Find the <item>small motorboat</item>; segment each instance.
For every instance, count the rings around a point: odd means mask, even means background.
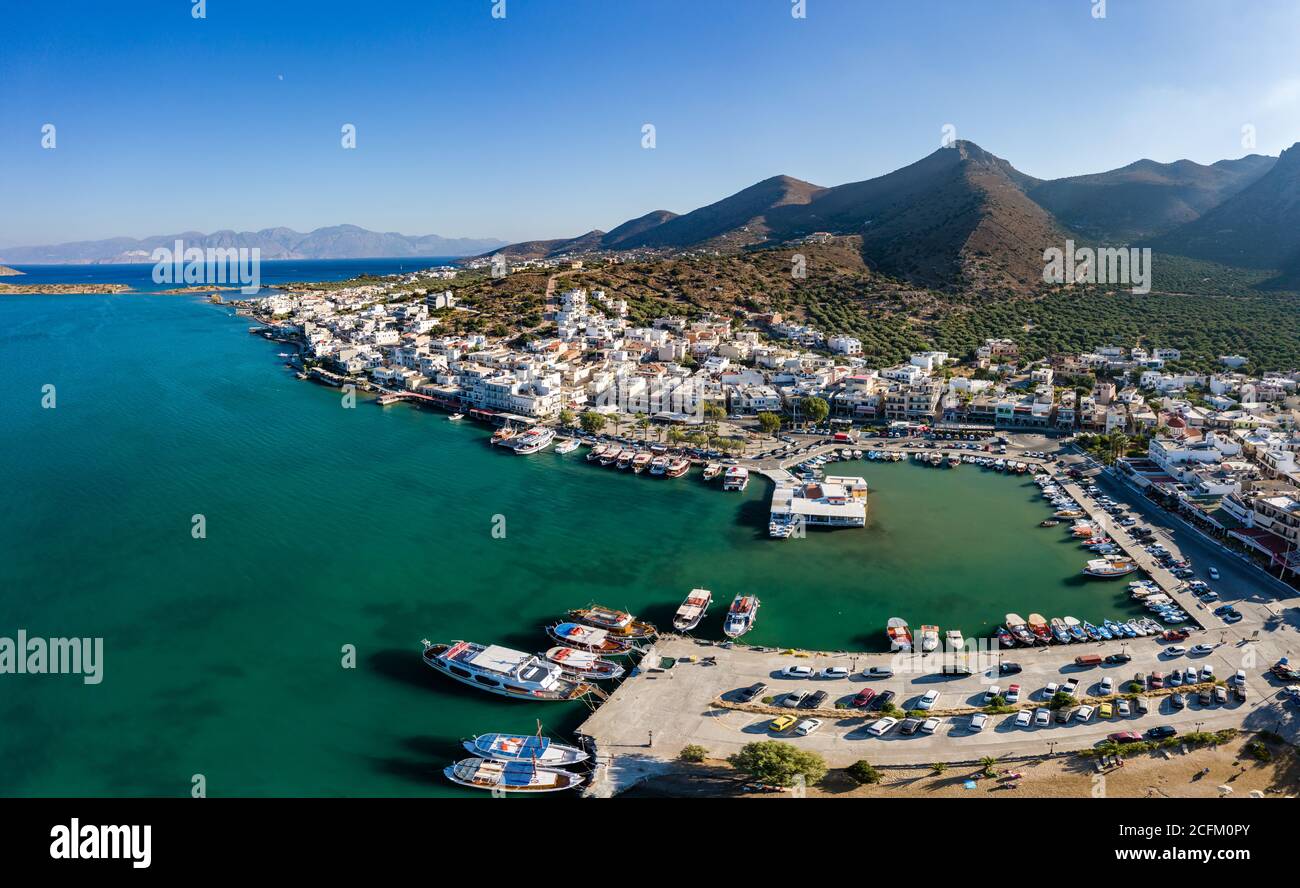
[[[939,627],[934,625],[922,625],[920,628],[920,648],[923,653],[928,653],[937,649],[939,645]]]
[[[599,460],[605,455],[609,448],[607,444],[595,444],[590,450],[586,456],[586,460],[590,462]]]
[[[1077,618],[1070,616],[1065,616],[1064,621],[1066,627],[1074,641],[1082,642],[1088,640],[1088,635]]]
[[[913,638],[906,621],[898,617],[892,617],[887,620],[887,635],[893,652],[911,652],[913,648]]]
[[[689,631],[697,627],[705,615],[711,603],[712,595],[710,590],[697,588],[691,590],[674,615],[673,623],[674,629],[680,632]]]
[[[596,653],[563,646],[549,648],[543,656],[546,660],[559,666],[566,676],[595,680],[606,680],[620,678],[624,672],[623,667],[611,661],[601,659]]]
[[[506,762],[511,761],[533,762],[544,767],[558,767],[579,763],[590,758],[587,752],[576,747],[558,744],[539,736],[496,733],[475,736],[472,740],[463,741],[463,746],[472,754],[481,758]]]
[[[1071,642],[1071,635],[1066,625],[1062,619],[1054,617],[1049,622],[1050,627],[1053,637],[1058,643],[1067,644]]]
[[[1016,645],[1015,639],[1009,631],[1003,627],[999,626],[994,629],[996,639],[1000,648],[1010,648]]]
[[[566,454],[575,450],[580,446],[580,442],[574,438],[568,438],[556,444],[553,451],[559,454]]]
[[[449,415],[448,420],[451,421],[458,421],[463,420],[465,415],[459,412],[456,412]]]
[[[611,635],[624,638],[651,638],[658,634],[656,627],[650,623],[639,621],[630,613],[597,605],[592,605],[588,607],[571,610],[566,615],[571,619],[588,625],[607,630]]]
[[[757,611],[761,602],[757,597],[740,594],[735,597],[724,622],[723,632],[730,638],[737,638],[751,630],[756,620]]]
[[[1048,622],[1042,615],[1035,613],[1031,613],[1027,621],[1029,629],[1033,634],[1037,642],[1044,644],[1050,643],[1052,635]]]
[[[1048,528],[1057,526],[1061,523],[1060,520],[1052,519],[1048,519],[1041,522],[1038,526],[1044,528]]]
[[[958,652],[964,650],[965,646],[965,642],[963,634],[958,630],[950,630],[945,633],[945,638],[947,646],[950,651]]]
[[[1103,637],[1099,629],[1094,625],[1086,621],[1083,624],[1083,628],[1089,638],[1092,640],[1100,641]]]

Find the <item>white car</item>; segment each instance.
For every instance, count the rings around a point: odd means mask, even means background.
[[[1008,704],[1018,703],[1020,696],[1020,685],[1016,684],[1012,684],[1008,689],[1004,696],[1004,698]]]
[[[792,665],[784,668],[780,673],[782,677],[791,678],[810,678],[813,674],[812,668],[808,666],[798,665]]]
[[[1210,567],[1207,572],[1211,580],[1220,580],[1220,574],[1216,567]]]
[[[1076,711],[1075,716],[1076,720],[1083,722],[1086,722],[1090,720],[1095,711],[1094,707],[1090,705],[1083,705]]]
[[[1195,655],[1203,655],[1211,653],[1213,650],[1213,646],[1206,644],[1197,644],[1190,649],[1190,654]]]
[[[1247,677],[1246,673],[1244,669],[1238,669],[1232,680],[1234,684],[1243,685],[1246,683]]]
[[[986,705],[992,702],[997,697],[1001,695],[1001,688],[997,685],[992,685],[986,692],[984,698],[984,702]]]
[[[1034,724],[1037,726],[1045,726],[1049,725],[1051,721],[1052,713],[1050,709],[1045,707],[1039,707],[1034,714]]]
[[[1126,699],[1119,699],[1116,704],[1116,710],[1119,717],[1129,717],[1133,713],[1129,701]]]
[[[803,701],[807,697],[807,693],[802,691],[793,691],[787,693],[782,700],[782,705],[791,708],[797,708]]]
[[[984,713],[975,713],[970,718],[968,726],[968,730],[972,732],[977,732],[982,731],[988,721],[989,716]]]
[[[1208,682],[1214,680],[1214,673],[1213,666],[1207,663],[1201,670],[1200,679],[1201,682]]]
[[[1050,699],[1055,696],[1059,689],[1059,685],[1054,682],[1050,682],[1044,687],[1042,695],[1044,699]]]
[[[916,708],[923,710],[928,710],[932,708],[939,698],[940,694],[935,690],[930,690],[918,702]]]
[[[1114,691],[1114,680],[1108,676],[1102,679],[1099,684],[1099,693],[1102,695],[1111,695]]]
[[[1166,658],[1173,658],[1181,656],[1187,653],[1187,649],[1185,647],[1176,645],[1165,648],[1162,653]]]
[[[941,719],[933,716],[926,719],[921,725],[920,729],[921,733],[932,734],[937,730],[941,723]]]
[[[1016,727],[1028,727],[1031,723],[1034,714],[1029,709],[1024,709],[1019,712],[1016,717],[1014,723]]]
[[[894,672],[890,667],[881,667],[873,666],[868,669],[863,671],[863,675],[869,678],[880,679],[893,678]]]
[[[848,678],[850,674],[850,670],[846,667],[839,666],[825,667],[817,673],[817,677],[823,679],[841,679]]]
[[[821,719],[812,718],[802,720],[796,724],[794,731],[799,735],[806,736],[816,731],[822,724]]]
[[[891,717],[884,717],[873,723],[868,729],[868,733],[874,736],[882,736],[889,731],[898,723],[898,719]]]

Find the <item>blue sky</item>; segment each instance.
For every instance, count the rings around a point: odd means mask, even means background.
[[[1291,0],[1108,0],[1105,19],[1092,17],[1093,0],[806,0],[807,19],[791,17],[792,0],[506,0],[506,18],[492,18],[493,0],[382,2],[207,0],[207,19],[192,19],[189,0],[108,3],[5,0],[0,62],[0,245],[283,225],[303,230],[346,222],[380,230],[516,239],[573,235],[662,207],[682,213],[779,172],[827,185],[877,176],[937,149],[944,124],[1034,176],[1049,177],[1101,171],[1144,157],[1209,161],[1243,155],[1242,126],[1255,126],[1258,153],[1275,154],[1300,139],[1300,4]],[[357,149],[340,148],[340,127],[357,126]],[[641,148],[642,124],[656,125],[657,148]],[[57,148],[41,148],[41,126],[57,126]]]

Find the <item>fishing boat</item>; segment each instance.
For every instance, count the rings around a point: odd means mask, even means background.
[[[619,450],[616,460],[616,468],[620,470],[625,470],[629,468],[636,455],[635,451],[629,449]]]
[[[1124,625],[1132,631],[1136,637],[1146,637],[1149,633],[1146,628],[1141,625],[1137,620],[1129,620]]]
[[[506,762],[480,758],[469,758],[444,768],[444,774],[448,780],[459,785],[498,792],[549,792],[574,788],[582,784],[583,777],[561,769],[542,767],[527,761],[514,761]]]
[[[594,653],[612,656],[619,656],[629,653],[634,649],[631,640],[612,637],[607,630],[573,622],[560,622],[546,627],[546,631],[549,636],[562,644]]]
[[[958,467],[961,463],[960,457],[956,456],[949,456],[947,462],[948,468],[954,468]]]
[[[533,655],[496,645],[483,645],[465,641],[434,644],[426,639],[422,641],[424,662],[431,667],[463,683],[491,693],[519,699],[560,701],[578,699],[594,690],[592,685],[565,677],[559,666],[544,661]]]
[[[660,455],[653,458],[649,472],[652,475],[659,476],[663,476],[667,469],[669,462],[668,457]]]
[[[906,621],[898,617],[892,617],[887,620],[887,627],[886,632],[893,652],[911,652],[913,648],[913,638]]]
[[[1128,558],[1112,555],[1108,555],[1101,558],[1088,561],[1082,571],[1085,575],[1102,578],[1115,578],[1127,575],[1138,569],[1137,563]]]
[[[580,442],[575,438],[567,438],[557,443],[554,449],[557,454],[566,454],[575,450],[580,446]]]
[[[1015,646],[1015,640],[1011,633],[1004,627],[998,625],[994,630],[996,640],[999,648],[1011,648]]]
[[[1065,644],[1070,643],[1071,639],[1070,633],[1062,619],[1058,617],[1053,617],[1049,622],[1052,635],[1058,643]]]
[[[1083,624],[1083,628],[1089,639],[1097,641],[1102,640],[1103,636],[1099,628],[1089,622],[1085,621]]]
[[[934,625],[922,625],[919,630],[920,644],[920,648],[923,653],[928,653],[937,649],[939,645],[939,627]]]
[[[515,427],[508,423],[498,429],[493,433],[490,444],[497,445],[508,446],[519,432]]]
[[[716,463],[709,463],[704,467],[702,476],[704,480],[709,481],[713,480],[721,475],[723,471],[723,465]]]
[[[600,459],[605,455],[609,448],[607,444],[595,444],[585,457],[587,461],[596,461]]]
[[[1103,640],[1112,640],[1114,636],[1110,629],[1104,624],[1109,621],[1103,621],[1103,624],[1095,627]]]
[[[454,412],[448,416],[448,421],[458,421],[463,420],[465,415],[459,412]]]
[[[757,597],[738,594],[733,601],[724,622],[723,632],[730,638],[737,638],[749,631],[754,625],[760,602]]]
[[[476,736],[472,739],[463,741],[464,748],[472,754],[480,758],[504,762],[529,762],[545,767],[560,767],[586,761],[590,757],[587,752],[576,747],[556,743],[539,735],[530,735],[491,733]]]
[[[1039,527],[1048,528],[1058,526],[1061,522],[1058,520],[1052,519],[1048,519],[1040,522]]]
[[[704,589],[692,589],[677,610],[674,616],[673,623],[674,629],[680,632],[690,631],[698,626],[711,604],[712,594],[710,590]]]
[[[672,459],[665,471],[666,476],[676,478],[686,474],[690,467],[690,461],[684,458],[678,457]]]
[[[1076,519],[1083,518],[1085,513],[1077,509],[1062,508],[1053,513],[1053,517],[1060,519]]]
[[[1033,634],[1037,642],[1047,644],[1051,642],[1052,634],[1048,622],[1042,615],[1035,613],[1030,613],[1028,620],[1028,627]]]
[[[606,630],[612,635],[623,638],[651,638],[658,634],[655,626],[647,622],[639,621],[630,613],[597,605],[593,605],[583,608],[570,610],[567,615],[570,619]]]
[[[513,439],[510,446],[516,454],[529,455],[542,451],[551,444],[555,437],[555,432],[548,428],[539,426],[531,429]]]
[[[632,461],[632,468],[634,472],[638,474],[643,472],[649,468],[653,460],[653,455],[647,451],[636,454]]]
[[[1024,619],[1017,614],[1013,613],[1009,613],[1005,615],[1005,626],[1012,635],[1019,643],[1030,646],[1035,645],[1035,638],[1033,634],[1029,629]]]
[[[1064,620],[1066,627],[1074,641],[1082,642],[1088,640],[1088,635],[1077,618],[1070,616],[1066,616]]]
[[[724,476],[723,485],[723,489],[729,491],[744,491],[749,481],[749,470],[742,466],[732,466],[727,468]]]
[[[611,661],[602,659],[595,653],[565,646],[559,646],[548,649],[544,655],[546,660],[559,666],[566,676],[592,680],[607,680],[619,678],[624,672],[623,667]]]
[[[948,630],[945,635],[945,638],[948,649],[952,651],[963,651],[965,643],[963,634],[958,630]]]

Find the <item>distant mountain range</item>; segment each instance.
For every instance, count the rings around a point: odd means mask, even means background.
[[[477,254],[505,245],[505,241],[492,238],[445,238],[437,235],[409,236],[394,232],[375,232],[353,225],[341,225],[316,229],[306,234],[282,227],[246,232],[223,230],[208,234],[192,231],[140,239],[118,238],[30,247],[0,248],[0,261],[16,264],[87,264],[149,262],[154,249],[160,247],[172,249],[176,240],[184,241],[186,247],[260,247],[262,259],[326,259],[434,256],[458,257]]]
[[[1111,246],[1140,245],[1225,264],[1282,270],[1300,266],[1300,146],[1284,152],[1281,159],[1256,155],[1204,165],[1185,160],[1165,164],[1146,159],[1103,173],[1052,180],[1035,179],[969,141],[958,141],[904,168],[867,180],[827,188],[786,176],[771,177],[721,200],[680,216],[662,209],[634,219],[609,232],[594,230],[574,238],[516,243],[495,251],[519,258],[539,258],[592,251],[640,249],[733,251],[788,243],[816,233],[861,236],[863,261],[888,274],[929,286],[976,285],[1032,286],[1041,283],[1044,250],[1072,238],[1079,242]]]

